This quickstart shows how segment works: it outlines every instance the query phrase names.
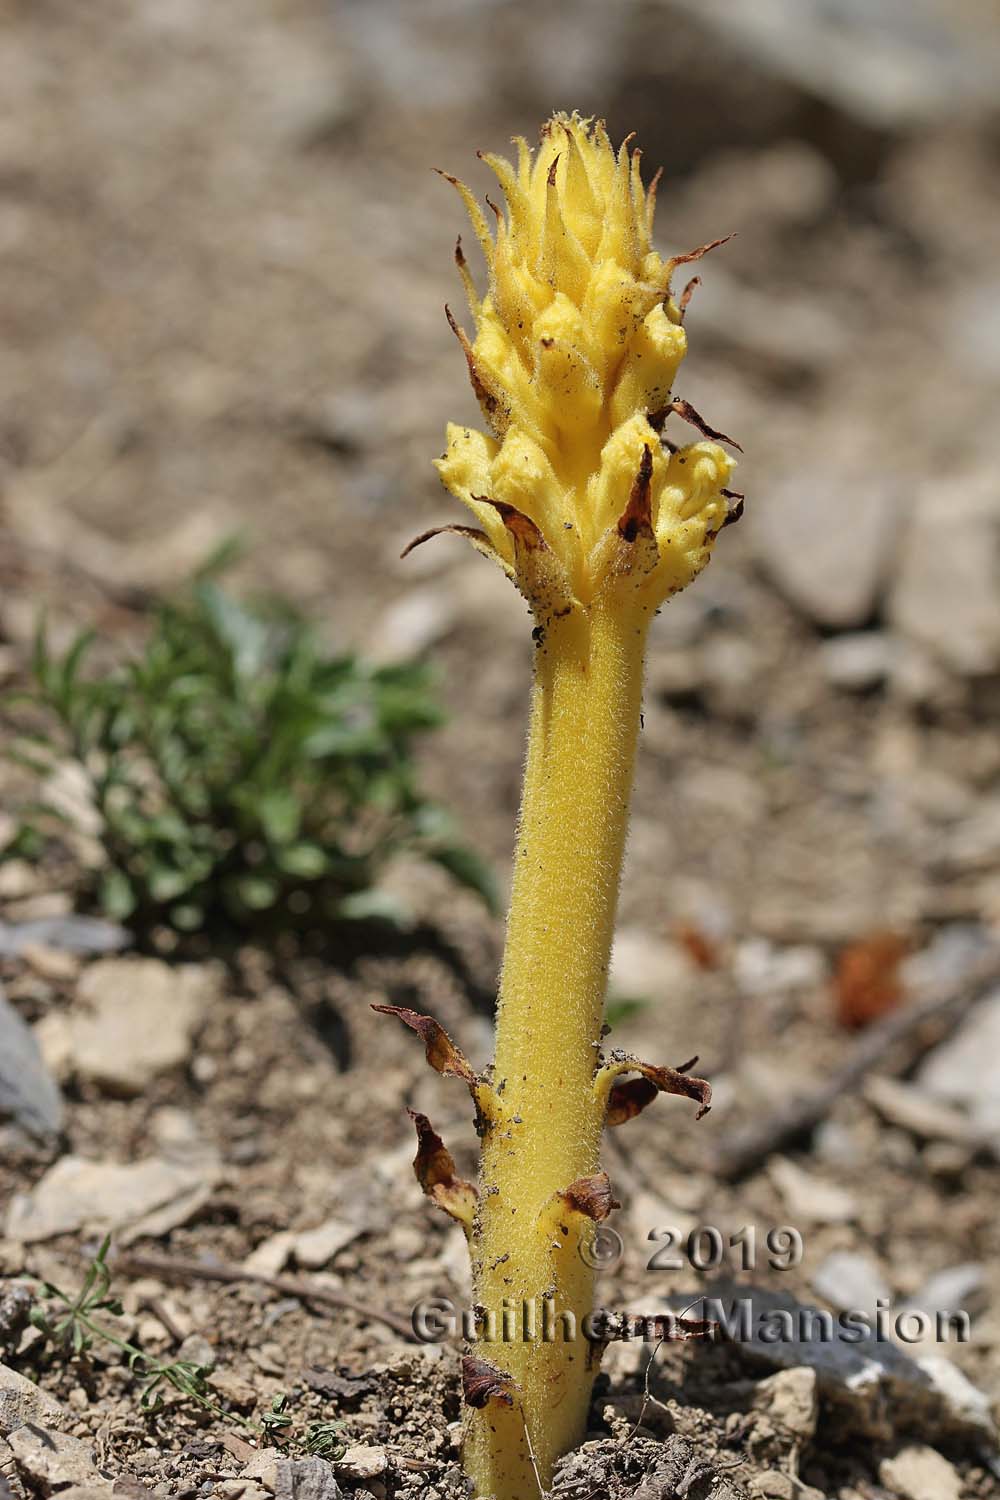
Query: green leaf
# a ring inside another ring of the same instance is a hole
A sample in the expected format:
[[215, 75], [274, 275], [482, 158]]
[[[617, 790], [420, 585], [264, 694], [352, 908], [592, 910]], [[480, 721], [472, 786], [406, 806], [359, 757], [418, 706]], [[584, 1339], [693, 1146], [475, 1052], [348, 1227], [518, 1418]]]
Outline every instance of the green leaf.
[[280, 788], [266, 793], [255, 802], [256, 812], [265, 836], [274, 844], [287, 844], [297, 837], [301, 824], [301, 808], [295, 793], [286, 788]]
[[300, 841], [278, 850], [275, 856], [275, 861], [279, 868], [286, 874], [306, 880], [317, 880], [330, 871], [330, 860], [327, 854], [319, 844], [306, 841]]
[[232, 883], [232, 888], [241, 904], [252, 911], [266, 910], [274, 905], [278, 899], [280, 891], [277, 881], [263, 875], [253, 874], [237, 877]]
[[355, 892], [342, 898], [337, 907], [337, 915], [348, 920], [365, 920], [378, 919], [399, 927], [406, 927], [412, 924], [413, 919], [412, 912], [396, 897], [375, 887]]
[[131, 882], [125, 872], [115, 867], [104, 872], [101, 879], [99, 893], [100, 903], [106, 915], [115, 920], [123, 920], [133, 913], [137, 906], [136, 896]]
[[432, 846], [427, 852], [427, 857], [445, 869], [459, 882], [479, 895], [491, 912], [496, 913], [500, 908], [499, 890], [492, 867], [471, 849], [458, 844]]

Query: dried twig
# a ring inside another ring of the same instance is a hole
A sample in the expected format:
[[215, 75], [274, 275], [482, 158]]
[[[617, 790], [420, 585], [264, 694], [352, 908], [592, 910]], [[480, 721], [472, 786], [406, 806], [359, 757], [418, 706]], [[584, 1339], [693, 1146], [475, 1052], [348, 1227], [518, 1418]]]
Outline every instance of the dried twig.
[[[806, 1135], [829, 1114], [843, 1096], [856, 1090], [868, 1073], [899, 1045], [902, 1053], [892, 1070], [899, 1075], [913, 1066], [926, 1051], [950, 1032], [978, 999], [1000, 979], [1000, 955], [994, 950], [968, 972], [946, 985], [937, 986], [921, 1000], [891, 1014], [867, 1030], [853, 1048], [845, 1064], [812, 1094], [792, 1100], [762, 1121], [729, 1133], [719, 1146], [713, 1165], [720, 1176], [732, 1181], [750, 1173], [772, 1153]], [[923, 1035], [923, 1029], [929, 1021], [939, 1025]]]
[[389, 1311], [381, 1310], [369, 1303], [358, 1300], [335, 1289], [316, 1285], [303, 1279], [280, 1275], [273, 1276], [253, 1271], [232, 1263], [216, 1261], [205, 1261], [146, 1252], [114, 1255], [113, 1263], [115, 1270], [126, 1274], [149, 1275], [180, 1281], [200, 1280], [231, 1284], [246, 1282], [256, 1282], [305, 1302], [351, 1311], [364, 1320], [381, 1322], [410, 1342], [417, 1342], [409, 1321]]

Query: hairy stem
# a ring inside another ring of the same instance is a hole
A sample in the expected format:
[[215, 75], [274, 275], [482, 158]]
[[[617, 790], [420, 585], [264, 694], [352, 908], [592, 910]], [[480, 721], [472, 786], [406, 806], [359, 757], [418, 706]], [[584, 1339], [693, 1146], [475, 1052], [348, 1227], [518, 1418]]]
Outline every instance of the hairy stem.
[[547, 1485], [556, 1459], [583, 1436], [596, 1361], [583, 1329], [592, 1307], [593, 1272], [579, 1253], [593, 1226], [564, 1190], [598, 1171], [603, 1111], [593, 1087], [601, 1029], [640, 712], [644, 645], [651, 609], [609, 587], [590, 605], [547, 620], [537, 651], [530, 732], [510, 914], [498, 1008], [494, 1083], [498, 1108], [483, 1142], [479, 1215], [472, 1243], [476, 1303], [486, 1312], [485, 1332], [498, 1342], [478, 1344], [476, 1352], [512, 1378], [513, 1406], [494, 1400], [470, 1414], [465, 1462], [479, 1496], [529, 1500]]

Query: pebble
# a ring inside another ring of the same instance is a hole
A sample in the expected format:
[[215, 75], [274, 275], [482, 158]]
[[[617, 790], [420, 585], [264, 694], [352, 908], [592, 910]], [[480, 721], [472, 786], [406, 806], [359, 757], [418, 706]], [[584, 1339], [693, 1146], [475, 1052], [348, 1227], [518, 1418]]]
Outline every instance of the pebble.
[[23, 1475], [43, 1488], [46, 1493], [70, 1484], [88, 1486], [96, 1483], [100, 1487], [102, 1477], [95, 1466], [91, 1447], [80, 1440], [52, 1428], [29, 1421], [9, 1434], [8, 1442]]
[[5, 1365], [0, 1363], [0, 1436], [5, 1437], [26, 1423], [35, 1422], [51, 1427], [58, 1427], [65, 1419], [65, 1414], [57, 1401], [50, 1395], [25, 1376]]
[[874, 1313], [877, 1300], [890, 1301], [891, 1291], [877, 1264], [871, 1257], [861, 1253], [843, 1250], [833, 1252], [827, 1256], [812, 1277], [812, 1286], [819, 1296], [839, 1310], [856, 1310]]
[[283, 1270], [289, 1259], [297, 1237], [294, 1231], [279, 1231], [261, 1242], [245, 1259], [243, 1263], [245, 1269], [256, 1274], [267, 1276], [275, 1276]]
[[872, 1076], [863, 1085], [864, 1097], [884, 1119], [921, 1139], [945, 1141], [960, 1146], [970, 1146], [976, 1138], [968, 1117], [960, 1110], [934, 1100], [926, 1090], [917, 1085], [886, 1077]]
[[841, 634], [823, 641], [818, 648], [820, 666], [826, 679], [833, 686], [850, 692], [865, 692], [881, 685], [891, 676], [898, 653], [898, 644], [887, 634], [877, 631], [856, 631]]
[[932, 1275], [916, 1294], [905, 1305], [907, 1309], [919, 1309], [931, 1315], [960, 1310], [967, 1311], [971, 1316], [983, 1309], [987, 1300], [987, 1276], [985, 1266], [975, 1262], [964, 1262], [944, 1269]]
[[807, 618], [824, 627], [843, 630], [861, 627], [874, 611], [894, 558], [901, 515], [900, 494], [891, 482], [874, 483], [864, 474], [830, 472], [821, 479], [817, 475], [805, 480], [799, 474], [775, 481], [768, 489], [767, 504], [754, 509], [752, 533], [762, 565], [783, 593]]
[[177, 1352], [177, 1356], [179, 1360], [189, 1361], [208, 1370], [214, 1369], [217, 1361], [217, 1353], [213, 1345], [199, 1333], [190, 1333], [182, 1342]]
[[258, 1481], [269, 1491], [273, 1493], [277, 1482], [277, 1465], [284, 1458], [280, 1450], [272, 1447], [260, 1450], [248, 1461], [241, 1471], [241, 1478]]
[[995, 671], [1000, 660], [1000, 602], [994, 553], [986, 539], [998, 516], [992, 475], [986, 470], [982, 476], [952, 476], [947, 527], [941, 524], [940, 483], [934, 478], [915, 495], [896, 577], [888, 601], [888, 615], [895, 628], [924, 647], [958, 674], [973, 677]]
[[750, 1494], [763, 1500], [827, 1500], [822, 1492], [779, 1470], [770, 1470], [755, 1475], [751, 1481]]
[[204, 965], [171, 966], [157, 959], [131, 957], [99, 960], [87, 969], [78, 985], [77, 1005], [67, 1019], [71, 1039], [73, 1068], [77, 1076], [114, 1095], [140, 1096], [156, 1077], [184, 1065], [190, 1057], [194, 1035], [219, 987], [215, 971]]
[[31, 1029], [8, 1000], [0, 987], [0, 1119], [10, 1119], [30, 1135], [43, 1140], [51, 1139], [60, 1133], [63, 1123], [63, 1104], [59, 1090], [44, 1061], [39, 1044]]
[[997, 1432], [988, 1395], [974, 1387], [955, 1365], [937, 1355], [914, 1358], [888, 1339], [878, 1340], [876, 1328], [841, 1331], [835, 1318], [833, 1339], [819, 1337], [818, 1324], [810, 1337], [805, 1315], [818, 1321], [822, 1313], [789, 1294], [750, 1284], [718, 1283], [707, 1297], [681, 1292], [666, 1300], [675, 1311], [689, 1307], [688, 1316], [718, 1317], [720, 1311], [733, 1320], [745, 1312], [749, 1320], [748, 1339], [738, 1333], [732, 1345], [751, 1366], [775, 1371], [809, 1365], [816, 1373], [818, 1395], [833, 1419], [847, 1432], [878, 1442], [890, 1442], [897, 1431], [920, 1430], [927, 1439], [996, 1444]]
[[954, 1467], [935, 1449], [918, 1444], [905, 1447], [891, 1457], [883, 1460], [879, 1466], [879, 1477], [882, 1484], [903, 1500], [960, 1500], [963, 1482]]
[[36, 943], [26, 943], [20, 950], [20, 959], [39, 976], [55, 984], [69, 984], [78, 976], [80, 969], [80, 961], [76, 955], [44, 944]]
[[827, 966], [820, 948], [804, 945], [780, 947], [763, 938], [752, 938], [737, 944], [734, 961], [734, 973], [739, 987], [748, 995], [767, 995], [779, 991], [787, 991], [811, 988], [822, 983], [827, 976]]
[[352, 1481], [365, 1481], [380, 1477], [386, 1470], [388, 1461], [385, 1449], [377, 1446], [353, 1445], [347, 1448], [340, 1459], [335, 1460], [334, 1467], [339, 1478]]
[[86, 955], [106, 954], [127, 947], [131, 941], [131, 935], [124, 927], [99, 917], [61, 915], [16, 922], [0, 922], [0, 956], [11, 957], [23, 954], [25, 949], [42, 947], [71, 954]]
[[806, 1171], [788, 1158], [778, 1156], [771, 1159], [767, 1170], [772, 1182], [781, 1194], [792, 1221], [805, 1220], [822, 1224], [837, 1224], [850, 1222], [857, 1217], [858, 1209], [855, 1197], [845, 1189]]
[[802, 1440], [810, 1440], [816, 1431], [818, 1412], [817, 1378], [815, 1371], [806, 1365], [778, 1372], [758, 1383], [753, 1400], [754, 1409], [766, 1412], [778, 1426]]
[[337, 1253], [361, 1234], [365, 1227], [363, 1223], [353, 1223], [334, 1216], [313, 1229], [300, 1232], [295, 1235], [293, 1247], [296, 1260], [300, 1266], [314, 1270], [323, 1268], [335, 1257]]
[[918, 1085], [929, 1092], [934, 1099], [960, 1106], [969, 1113], [976, 1131], [994, 1138], [1000, 1146], [1000, 1051], [1000, 990], [996, 990], [973, 1008], [954, 1035], [933, 1051], [920, 1068], [917, 1078]]
[[14, 1194], [7, 1212], [5, 1230], [10, 1237], [29, 1244], [83, 1229], [96, 1233], [118, 1230], [118, 1242], [125, 1245], [142, 1233], [160, 1234], [186, 1221], [209, 1196], [218, 1171], [204, 1160], [187, 1166], [153, 1158], [127, 1164], [91, 1161], [68, 1154], [55, 1163], [29, 1193]]
[[457, 624], [456, 602], [451, 592], [437, 583], [415, 587], [381, 613], [368, 649], [369, 659], [378, 664], [389, 664], [419, 656], [450, 633]]
[[316, 1456], [302, 1459], [282, 1459], [275, 1465], [275, 1500], [341, 1500], [342, 1493], [330, 1463]]
[[693, 971], [691, 961], [679, 947], [654, 936], [642, 928], [626, 926], [618, 930], [615, 937], [610, 970], [609, 987], [614, 994], [630, 998], [655, 998], [666, 993], [674, 994], [679, 988], [685, 992], [691, 989]]

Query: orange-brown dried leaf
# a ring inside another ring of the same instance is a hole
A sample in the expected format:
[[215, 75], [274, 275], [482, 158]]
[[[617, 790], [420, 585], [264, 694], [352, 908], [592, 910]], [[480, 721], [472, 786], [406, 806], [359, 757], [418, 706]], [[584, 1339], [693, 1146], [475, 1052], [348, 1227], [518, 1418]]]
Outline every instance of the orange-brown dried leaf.
[[514, 1406], [514, 1383], [510, 1375], [477, 1356], [467, 1354], [462, 1359], [461, 1368], [463, 1396], [466, 1404], [477, 1409], [482, 1409], [491, 1400], [497, 1400], [508, 1406]]
[[417, 1033], [424, 1043], [427, 1061], [438, 1073], [458, 1076], [474, 1090], [479, 1081], [467, 1060], [437, 1021], [432, 1018], [404, 1007], [380, 1004], [373, 1004], [372, 1009], [380, 1013], [396, 1016], [408, 1027]]
[[486, 496], [473, 496], [477, 501], [487, 504], [496, 510], [514, 541], [516, 547], [523, 547], [525, 551], [548, 550], [548, 546], [542, 533], [534, 521], [513, 506]]
[[905, 989], [899, 968], [910, 949], [910, 942], [900, 934], [884, 930], [873, 932], [844, 949], [839, 956], [834, 983], [835, 1010], [839, 1024], [850, 1029], [860, 1029], [898, 1007], [904, 999]]
[[634, 543], [639, 536], [650, 538], [654, 535], [653, 531], [651, 509], [651, 486], [653, 467], [653, 455], [649, 445], [644, 445], [643, 454], [636, 477], [632, 484], [626, 507], [618, 522], [618, 534], [628, 543]]
[[679, 922], [675, 929], [675, 936], [697, 967], [705, 971], [714, 971], [722, 965], [718, 947], [699, 925], [693, 922]]
[[577, 1179], [564, 1190], [560, 1196], [571, 1209], [584, 1215], [595, 1222], [600, 1222], [607, 1218], [614, 1209], [622, 1207], [620, 1203], [614, 1198], [609, 1177], [606, 1171], [601, 1172]]
[[673, 412], [695, 427], [706, 437], [717, 442], [726, 444], [743, 453], [742, 446], [735, 440], [707, 424], [690, 402], [681, 398], [674, 398], [668, 405], [667, 410]]
[[[649, 1064], [632, 1057], [622, 1055], [615, 1057], [597, 1074], [596, 1087], [608, 1086], [606, 1124], [619, 1124], [639, 1113], [660, 1092], [691, 1098], [700, 1105], [695, 1119], [700, 1119], [710, 1110], [712, 1091], [708, 1081], [691, 1075], [685, 1070], [698, 1060], [694, 1058], [681, 1069]], [[640, 1080], [617, 1083], [617, 1075], [638, 1072]]]
[[418, 1149], [413, 1164], [415, 1175], [424, 1193], [444, 1211], [463, 1225], [467, 1232], [471, 1229], [478, 1202], [478, 1193], [474, 1184], [458, 1176], [454, 1160], [426, 1115], [408, 1108], [417, 1133]]

